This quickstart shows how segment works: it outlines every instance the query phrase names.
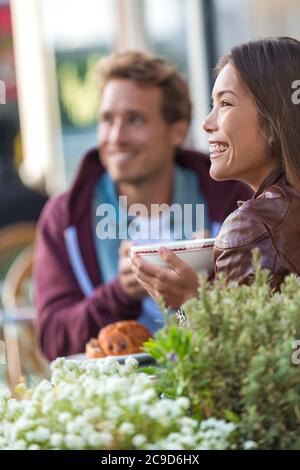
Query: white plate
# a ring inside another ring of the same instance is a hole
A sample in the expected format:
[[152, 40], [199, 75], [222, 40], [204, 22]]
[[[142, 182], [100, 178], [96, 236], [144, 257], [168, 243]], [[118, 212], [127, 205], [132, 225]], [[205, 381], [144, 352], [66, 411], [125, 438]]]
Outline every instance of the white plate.
[[145, 245], [137, 245], [131, 247], [131, 253], [137, 253], [147, 262], [161, 266], [166, 266], [166, 264], [159, 254], [158, 251], [160, 247], [166, 247], [194, 269], [197, 273], [206, 273], [210, 275], [213, 271], [214, 266], [213, 259], [213, 254], [215, 238], [210, 238], [208, 239], [199, 239], [178, 241], [162, 242], [161, 244]]
[[149, 354], [142, 352], [140, 353], [126, 355], [112, 356], [107, 356], [102, 358], [98, 358], [92, 359], [87, 357], [84, 353], [71, 355], [66, 357], [67, 360], [78, 361], [102, 361], [109, 357], [115, 358], [118, 362], [123, 363], [124, 363], [127, 358], [131, 357], [136, 359], [139, 363], [143, 363], [154, 362], [154, 360]]

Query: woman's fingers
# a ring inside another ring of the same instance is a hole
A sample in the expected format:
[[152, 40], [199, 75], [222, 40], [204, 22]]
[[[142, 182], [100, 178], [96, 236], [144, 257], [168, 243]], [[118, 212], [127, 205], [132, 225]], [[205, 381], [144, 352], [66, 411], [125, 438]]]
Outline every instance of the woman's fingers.
[[[166, 268], [149, 263], [145, 261], [139, 256], [137, 254], [133, 254], [132, 258], [131, 258], [133, 266], [137, 268], [137, 270], [142, 272], [154, 278], [159, 278], [166, 275], [170, 270]], [[173, 270], [179, 274], [184, 273], [186, 269], [190, 269], [188, 265], [185, 263], [177, 256], [165, 247], [161, 247], [159, 250], [159, 253], [162, 258]]]
[[174, 277], [174, 271], [170, 270], [170, 268], [166, 268], [158, 266], [144, 261], [139, 257], [135, 257], [133, 260], [132, 269], [136, 276], [141, 280], [151, 285], [155, 286], [157, 291], [161, 285], [170, 283]]
[[132, 270], [136, 278], [139, 282], [142, 281], [147, 284], [151, 285], [151, 284], [153, 280], [152, 276], [148, 276], [147, 274], [143, 273], [143, 271], [139, 270], [135, 267], [133, 266]]
[[185, 273], [187, 269], [190, 269], [190, 267], [171, 251], [164, 247], [162, 247], [158, 250], [160, 255], [164, 260], [174, 271], [180, 275]]
[[132, 258], [132, 268], [138, 281], [149, 294], [154, 298], [163, 297], [166, 305], [175, 308], [181, 305], [188, 299], [197, 295], [198, 281], [198, 276], [191, 268], [173, 253], [165, 248], [160, 248], [159, 253], [168, 265], [168, 267], [163, 267], [151, 264], [145, 261], [135, 253]]
[[142, 272], [146, 275], [150, 276], [151, 277], [156, 277], [160, 269], [161, 268], [151, 263], [149, 263], [145, 261], [138, 255], [134, 253], [131, 259], [133, 267], [134, 268], [140, 272]]
[[119, 248], [119, 256], [122, 257], [127, 257], [129, 254], [131, 246], [133, 246], [133, 242], [131, 241], [125, 240], [127, 241], [122, 241]]
[[134, 254], [132, 258], [132, 269], [135, 274], [137, 280], [142, 286], [151, 296], [156, 299], [161, 296], [161, 291], [165, 290], [165, 284], [170, 275], [170, 273], [168, 277], [168, 271], [171, 271], [167, 268], [163, 268], [153, 265], [142, 260], [139, 256]]
[[138, 279], [139, 282], [143, 289], [147, 291], [150, 296], [155, 299], [157, 299], [159, 297], [159, 293], [154, 290], [149, 284], [142, 281], [143, 280]]

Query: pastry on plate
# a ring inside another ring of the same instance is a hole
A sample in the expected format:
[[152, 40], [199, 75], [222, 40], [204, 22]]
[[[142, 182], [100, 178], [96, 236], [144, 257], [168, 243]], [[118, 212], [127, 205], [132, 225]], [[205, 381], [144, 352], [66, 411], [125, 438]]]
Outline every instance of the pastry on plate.
[[98, 342], [97, 338], [91, 338], [86, 345], [86, 356], [91, 359], [100, 358], [102, 358], [106, 356], [104, 352]]
[[151, 336], [150, 332], [145, 326], [134, 320], [126, 320], [109, 324], [100, 330], [97, 339], [93, 338], [86, 344], [86, 355], [90, 358], [96, 358], [108, 356], [115, 356], [139, 353], [141, 350], [143, 343], [148, 340]]

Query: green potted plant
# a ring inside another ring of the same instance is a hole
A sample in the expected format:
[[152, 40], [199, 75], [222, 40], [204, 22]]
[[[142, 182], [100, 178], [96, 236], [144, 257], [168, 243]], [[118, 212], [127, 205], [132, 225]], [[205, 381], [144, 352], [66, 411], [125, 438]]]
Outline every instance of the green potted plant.
[[201, 278], [198, 299], [191, 300], [184, 307], [186, 322], [179, 329], [174, 319], [169, 319], [166, 327], [159, 332], [154, 340], [149, 340], [144, 349], [156, 359], [158, 367], [148, 370], [155, 373], [157, 390], [165, 396], [175, 398], [182, 395], [188, 396], [191, 402], [190, 412], [194, 417], [202, 419], [212, 416], [238, 423], [240, 434], [243, 438], [253, 440], [259, 448], [279, 448], [283, 449], [300, 448], [300, 439], [298, 430], [300, 414], [300, 370], [292, 362], [294, 341], [300, 338], [300, 279], [294, 275], [288, 276], [278, 292], [271, 291], [269, 280], [271, 274], [259, 268], [259, 254], [254, 251], [255, 274], [251, 285], [239, 286], [233, 283], [227, 283], [223, 277], [217, 279], [213, 285]]

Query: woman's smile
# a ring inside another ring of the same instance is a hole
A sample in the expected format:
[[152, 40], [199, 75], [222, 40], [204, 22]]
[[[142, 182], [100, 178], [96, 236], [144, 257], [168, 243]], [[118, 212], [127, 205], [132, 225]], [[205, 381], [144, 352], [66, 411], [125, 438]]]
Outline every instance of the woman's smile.
[[210, 157], [211, 159], [215, 159], [221, 157], [225, 155], [229, 149], [229, 145], [227, 143], [223, 142], [221, 142], [209, 141], [209, 147]]

